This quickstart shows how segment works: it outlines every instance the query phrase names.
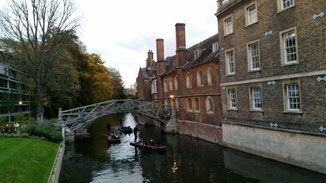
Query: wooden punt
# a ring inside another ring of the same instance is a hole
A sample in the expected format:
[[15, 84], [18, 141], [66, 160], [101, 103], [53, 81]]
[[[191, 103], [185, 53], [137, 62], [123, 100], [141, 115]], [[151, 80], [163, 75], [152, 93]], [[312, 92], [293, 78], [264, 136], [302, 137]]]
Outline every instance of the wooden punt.
[[113, 134], [106, 134], [107, 141], [110, 143], [120, 143], [121, 141], [120, 137], [118, 135], [118, 138], [115, 138], [111, 135]]
[[153, 150], [158, 151], [166, 149], [166, 146], [158, 145], [157, 144], [153, 145], [149, 145], [147, 144], [145, 145], [141, 143], [137, 142], [138, 143], [132, 142], [130, 142], [130, 145], [134, 146], [139, 147], [145, 148]]

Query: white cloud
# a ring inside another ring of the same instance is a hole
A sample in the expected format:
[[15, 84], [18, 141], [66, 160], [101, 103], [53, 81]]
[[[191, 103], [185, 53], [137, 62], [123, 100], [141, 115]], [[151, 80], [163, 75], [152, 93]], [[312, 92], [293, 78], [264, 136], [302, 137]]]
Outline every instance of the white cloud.
[[[140, 66], [144, 68], [148, 49], [153, 50], [155, 59], [156, 45], [156, 38], [163, 38], [165, 42], [165, 57], [170, 56], [175, 54], [175, 29], [174, 25], [177, 23], [186, 23], [186, 41], [187, 47], [191, 46], [217, 33], [217, 20], [214, 14], [216, 11], [216, 0], [204, 0], [200, 1], [188, 0], [101, 0], [74, 0], [77, 7], [77, 14], [82, 14], [82, 23], [78, 33], [82, 42], [86, 45], [88, 52], [100, 54], [102, 59], [106, 61], [105, 65], [109, 67], [113, 67], [119, 70], [123, 78], [126, 87], [135, 82], [138, 72]], [[5, 1], [0, 0], [0, 8]]]

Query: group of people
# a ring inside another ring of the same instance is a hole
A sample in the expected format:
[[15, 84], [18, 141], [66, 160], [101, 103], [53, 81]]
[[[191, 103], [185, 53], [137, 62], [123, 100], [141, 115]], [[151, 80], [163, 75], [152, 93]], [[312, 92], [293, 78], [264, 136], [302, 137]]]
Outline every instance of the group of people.
[[147, 143], [143, 140], [139, 138], [139, 140], [140, 141], [136, 142], [142, 145], [149, 145], [154, 146], [155, 145], [155, 141], [152, 139], [150, 139], [149, 144]]
[[[112, 138], [119, 138], [118, 134], [116, 132], [110, 133], [111, 129], [111, 125], [109, 123], [105, 126], [107, 127], [108, 135], [111, 135]], [[134, 142], [137, 142], [139, 129], [137, 125], [133, 128], [134, 138]], [[122, 125], [122, 120], [120, 120], [120, 124], [121, 128], [126, 128], [131, 129], [131, 127], [130, 126], [126, 126], [126, 127], [122, 126]], [[141, 139], [139, 139], [138, 143], [143, 143], [143, 145], [148, 145]], [[152, 145], [156, 144], [155, 143], [153, 139], [150, 139], [150, 140], [149, 144]]]
[[119, 137], [119, 135], [115, 132], [111, 133], [108, 133], [108, 137], [109, 136], [114, 139], [118, 139]]

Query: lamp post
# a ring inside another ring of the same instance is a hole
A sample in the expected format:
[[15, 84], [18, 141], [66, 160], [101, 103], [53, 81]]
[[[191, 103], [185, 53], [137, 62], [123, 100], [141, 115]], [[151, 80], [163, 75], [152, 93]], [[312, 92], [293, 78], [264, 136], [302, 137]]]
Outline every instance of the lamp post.
[[18, 109], [20, 113], [22, 112], [21, 109], [22, 104], [23, 106], [23, 101], [18, 101], [19, 108]]
[[171, 106], [173, 106], [174, 108], [175, 104], [175, 96], [174, 95], [170, 95]]

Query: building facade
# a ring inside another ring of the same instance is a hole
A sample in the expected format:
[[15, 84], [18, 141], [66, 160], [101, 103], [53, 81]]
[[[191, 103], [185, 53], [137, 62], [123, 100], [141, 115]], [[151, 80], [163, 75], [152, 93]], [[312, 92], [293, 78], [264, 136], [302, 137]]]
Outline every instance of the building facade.
[[326, 48], [326, 19], [324, 15], [326, 11], [326, 2], [322, 0], [311, 1], [301, 0], [219, 0], [217, 13], [219, 32], [221, 82], [223, 143], [227, 146], [248, 152], [321, 172], [326, 174], [326, 109], [326, 62], [325, 58]]
[[5, 52], [0, 51], [0, 117], [9, 117], [9, 121], [12, 116], [19, 114], [31, 114], [30, 104], [31, 100], [31, 95], [29, 91], [29, 86], [22, 82], [21, 76], [24, 74], [20, 71], [1, 61], [8, 58], [10, 59], [11, 55]]
[[[172, 105], [176, 107], [177, 111], [178, 133], [184, 134], [200, 138], [209, 141], [219, 143], [222, 141], [221, 123], [220, 122], [221, 117], [219, 81], [218, 44], [218, 36], [217, 34], [189, 48], [186, 48], [186, 43], [185, 24], [178, 23], [175, 27], [176, 29], [176, 55], [164, 58], [164, 39], [156, 39], [157, 61], [151, 64], [147, 64], [147, 68], [141, 68], [137, 80], [137, 89], [143, 90], [137, 93], [139, 99], [149, 98], [153, 101], [168, 105]], [[151, 81], [150, 87], [144, 88], [145, 78]], [[151, 65], [155, 65], [156, 69], [156, 74], [151, 73]], [[145, 90], [151, 90], [150, 98]]]

